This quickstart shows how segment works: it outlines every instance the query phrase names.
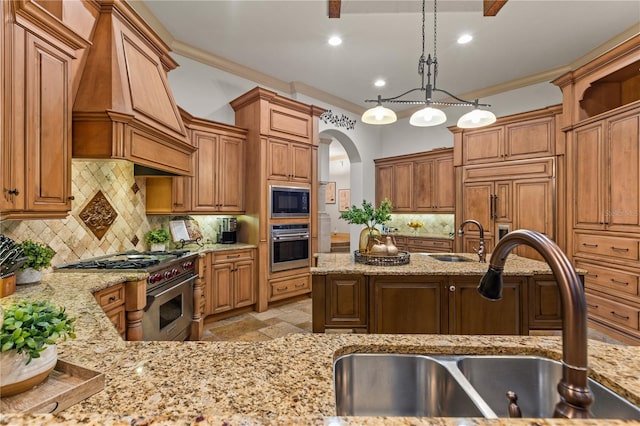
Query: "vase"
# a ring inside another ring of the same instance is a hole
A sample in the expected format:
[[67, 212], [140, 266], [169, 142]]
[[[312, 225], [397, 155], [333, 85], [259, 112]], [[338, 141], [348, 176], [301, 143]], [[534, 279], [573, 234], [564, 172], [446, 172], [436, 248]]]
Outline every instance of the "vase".
[[31, 268], [27, 268], [16, 273], [16, 284], [20, 285], [33, 284], [40, 282], [42, 278], [42, 271]]
[[360, 253], [364, 254], [368, 254], [370, 251], [372, 246], [376, 243], [375, 239], [377, 238], [380, 239], [381, 233], [377, 228], [373, 227], [364, 227], [360, 234], [359, 243], [359, 249]]
[[164, 252], [166, 247], [164, 243], [155, 243], [150, 245], [150, 248], [152, 252]]
[[0, 395], [3, 397], [14, 395], [29, 390], [44, 381], [55, 367], [57, 360], [57, 349], [56, 345], [48, 345], [40, 354], [40, 358], [33, 358], [29, 364], [26, 364], [29, 355], [24, 353], [18, 354], [16, 350], [12, 350], [0, 353]]

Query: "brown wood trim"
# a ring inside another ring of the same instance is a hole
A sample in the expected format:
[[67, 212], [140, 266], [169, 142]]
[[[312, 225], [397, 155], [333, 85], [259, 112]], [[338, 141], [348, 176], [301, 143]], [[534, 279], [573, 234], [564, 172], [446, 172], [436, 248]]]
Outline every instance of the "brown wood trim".
[[483, 16], [496, 16], [500, 10], [507, 2], [507, 0], [483, 0]]
[[328, 0], [328, 17], [331, 18], [340, 18], [341, 6], [341, 0]]

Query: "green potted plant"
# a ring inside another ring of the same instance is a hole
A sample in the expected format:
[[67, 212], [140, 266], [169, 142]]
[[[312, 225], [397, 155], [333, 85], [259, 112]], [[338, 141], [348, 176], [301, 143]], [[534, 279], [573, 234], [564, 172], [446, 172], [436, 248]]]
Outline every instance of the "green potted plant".
[[0, 310], [1, 325], [0, 330], [0, 393], [2, 397], [13, 395], [30, 389], [44, 380], [55, 367], [57, 360], [57, 351], [56, 342], [61, 339], [75, 338], [75, 319], [68, 316], [64, 308], [55, 306], [49, 301], [20, 301]]
[[151, 251], [164, 251], [166, 244], [170, 239], [170, 234], [165, 229], [159, 228], [161, 229], [152, 230], [148, 231], [145, 236], [145, 241], [149, 246]]
[[39, 242], [35, 242], [31, 240], [25, 240], [18, 244], [23, 250], [24, 256], [28, 258], [16, 275], [16, 284], [32, 284], [40, 282], [42, 275], [42, 269], [51, 266], [51, 260], [56, 253], [52, 248], [45, 244]]
[[368, 253], [377, 238], [381, 236], [380, 232], [375, 225], [382, 224], [391, 219], [392, 204], [391, 201], [385, 198], [380, 204], [379, 208], [375, 208], [372, 203], [363, 200], [361, 209], [354, 205], [347, 210], [341, 213], [340, 217], [351, 224], [360, 224], [365, 226], [360, 235], [359, 248], [360, 253]]

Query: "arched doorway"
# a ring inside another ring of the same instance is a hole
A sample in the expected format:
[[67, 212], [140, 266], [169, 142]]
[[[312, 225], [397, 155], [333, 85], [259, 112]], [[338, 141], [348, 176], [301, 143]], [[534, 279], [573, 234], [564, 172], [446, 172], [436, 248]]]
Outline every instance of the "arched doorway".
[[[318, 152], [318, 177], [319, 183], [318, 222], [318, 252], [329, 252], [331, 247], [331, 231], [337, 228], [335, 221], [339, 215], [340, 189], [327, 184], [334, 181], [331, 176], [330, 144], [337, 142], [343, 147], [347, 159], [339, 159], [344, 163], [340, 167], [347, 167], [349, 175], [347, 187], [350, 200], [361, 199], [363, 194], [362, 163], [360, 154], [353, 140], [347, 135], [336, 129], [328, 129], [320, 132], [320, 144]], [[327, 188], [335, 192], [335, 204], [326, 204], [326, 192]], [[355, 237], [351, 235], [349, 240], [352, 240], [351, 247], [358, 243], [353, 243]]]

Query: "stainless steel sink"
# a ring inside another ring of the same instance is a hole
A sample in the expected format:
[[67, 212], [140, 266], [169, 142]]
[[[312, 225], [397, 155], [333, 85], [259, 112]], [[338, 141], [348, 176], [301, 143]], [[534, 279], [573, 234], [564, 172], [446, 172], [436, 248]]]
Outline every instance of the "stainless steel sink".
[[438, 417], [483, 417], [482, 413], [473, 402], [467, 393], [443, 365], [430, 357], [418, 355], [380, 354], [350, 354], [337, 359], [334, 364], [337, 416], [415, 416]]
[[[458, 362], [459, 369], [484, 400], [499, 417], [508, 417], [508, 401], [505, 395], [507, 391], [514, 391], [518, 397], [518, 404], [524, 417], [546, 418], [552, 416], [555, 406], [559, 399], [556, 387], [562, 376], [562, 363], [547, 358], [528, 356], [469, 356], [461, 358]], [[590, 408], [595, 418], [623, 419], [640, 419], [640, 409], [592, 379], [589, 379], [589, 385], [594, 397], [594, 401]]]
[[474, 260], [463, 256], [452, 254], [428, 254], [428, 256], [440, 261], [447, 262], [474, 262]]
[[[439, 417], [484, 417], [489, 418], [508, 417], [508, 406], [507, 391], [514, 391], [518, 396], [518, 401], [523, 417], [536, 418], [551, 418], [558, 398], [556, 386], [562, 374], [561, 363], [550, 359], [530, 356], [413, 355], [409, 354], [350, 354], [338, 358], [334, 364], [334, 378], [337, 415], [344, 416], [416, 416]], [[596, 418], [625, 419], [640, 419], [640, 408], [612, 392], [590, 378], [589, 384], [594, 396], [592, 412]]]

